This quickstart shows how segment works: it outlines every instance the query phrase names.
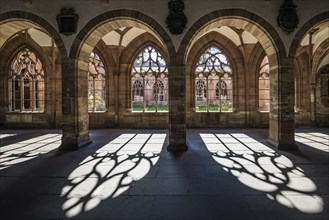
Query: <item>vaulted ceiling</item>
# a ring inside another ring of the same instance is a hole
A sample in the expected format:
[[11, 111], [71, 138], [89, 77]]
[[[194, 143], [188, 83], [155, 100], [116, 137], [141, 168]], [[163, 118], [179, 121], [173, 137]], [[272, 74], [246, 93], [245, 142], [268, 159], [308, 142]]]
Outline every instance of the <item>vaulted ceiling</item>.
[[[52, 46], [52, 39], [45, 31], [41, 29], [36, 25], [32, 23], [20, 20], [3, 23], [0, 26], [0, 48], [7, 41], [18, 34], [22, 32], [26, 33], [35, 41], [41, 46], [47, 47], [48, 46]], [[130, 42], [147, 31], [136, 27], [124, 27], [112, 31], [105, 35], [102, 39], [106, 45], [126, 47]], [[200, 38], [209, 32], [214, 31], [219, 33], [225, 36], [231, 40], [237, 46], [244, 44], [254, 44], [259, 41], [251, 34], [247, 31], [228, 26], [220, 26], [212, 29], [197, 37]], [[302, 46], [306, 46], [312, 43], [313, 45], [313, 54], [317, 49], [321, 43], [328, 39], [329, 33], [329, 22], [325, 22], [313, 28], [304, 37], [300, 44]], [[156, 38], [159, 37], [152, 33]], [[195, 41], [198, 39], [194, 39], [194, 43]], [[312, 36], [312, 39], [309, 38]]]

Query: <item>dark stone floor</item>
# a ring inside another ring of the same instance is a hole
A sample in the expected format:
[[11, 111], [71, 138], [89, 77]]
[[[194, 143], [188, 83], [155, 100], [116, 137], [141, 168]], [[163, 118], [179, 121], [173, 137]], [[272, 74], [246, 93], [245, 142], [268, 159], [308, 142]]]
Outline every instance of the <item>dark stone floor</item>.
[[166, 150], [168, 143], [168, 132], [164, 130], [90, 130], [93, 143], [73, 152], [62, 152], [57, 150], [60, 143], [61, 130], [7, 130], [1, 129], [0, 134], [0, 220], [15, 219], [297, 219], [329, 219], [329, 198], [328, 194], [329, 172], [329, 129], [296, 129], [296, 140], [300, 150], [290, 151], [280, 151], [267, 144], [268, 130], [260, 129], [218, 130], [188, 130], [187, 138], [189, 150], [183, 153], [173, 153]]

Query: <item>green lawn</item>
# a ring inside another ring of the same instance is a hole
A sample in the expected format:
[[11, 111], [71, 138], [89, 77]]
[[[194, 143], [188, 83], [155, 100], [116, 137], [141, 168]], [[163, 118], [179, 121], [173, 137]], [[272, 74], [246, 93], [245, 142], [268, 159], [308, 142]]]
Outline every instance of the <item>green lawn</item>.
[[[221, 107], [221, 112], [231, 112], [232, 110], [232, 104], [228, 103], [224, 103]], [[210, 112], [219, 112], [219, 106], [217, 105], [209, 105], [208, 110]], [[158, 112], [168, 112], [169, 110], [168, 106], [166, 105], [164, 106], [158, 106]], [[132, 112], [143, 112], [143, 106], [133, 106]], [[145, 111], [146, 112], [155, 112], [156, 110], [156, 106], [146, 106]], [[196, 112], [206, 112], [207, 110], [206, 106], [197, 106], [196, 108]]]
[[[158, 106], [158, 112], [168, 112], [169, 109], [167, 105], [165, 106]], [[156, 106], [146, 106], [145, 111], [146, 112], [155, 112], [156, 110]], [[133, 106], [133, 107], [132, 111], [135, 112], [143, 112], [143, 106]]]
[[[231, 112], [232, 110], [232, 104], [228, 103], [223, 103], [225, 104], [222, 104], [221, 108], [221, 112]], [[208, 107], [208, 111], [211, 112], [219, 112], [219, 106], [217, 105], [209, 105]], [[196, 112], [206, 112], [207, 110], [206, 106], [197, 106], [196, 108]]]

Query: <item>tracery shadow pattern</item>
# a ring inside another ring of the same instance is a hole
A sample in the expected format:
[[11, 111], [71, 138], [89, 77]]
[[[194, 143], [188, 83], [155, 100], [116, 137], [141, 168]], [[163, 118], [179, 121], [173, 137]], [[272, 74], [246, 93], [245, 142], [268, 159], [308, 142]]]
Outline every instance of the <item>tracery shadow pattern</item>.
[[303, 213], [314, 214], [323, 212], [324, 207], [324, 202], [322, 198], [316, 194], [317, 188], [315, 184], [310, 178], [306, 177], [305, 172], [299, 167], [293, 164], [291, 160], [285, 156], [280, 154], [258, 141], [242, 133], [222, 134], [215, 134], [205, 133], [200, 135], [206, 146], [211, 153], [214, 160], [220, 164], [226, 172], [230, 173], [234, 176], [242, 183], [252, 189], [265, 193], [268, 199], [275, 201], [284, 206], [298, 210]]
[[61, 194], [65, 201], [62, 207], [68, 218], [75, 217], [82, 213], [87, 212], [95, 208], [104, 200], [110, 198], [114, 198], [126, 192], [137, 181], [144, 177], [156, 163], [159, 159], [159, 155], [165, 142], [166, 134], [123, 134], [113, 140], [82, 161], [79, 165], [69, 176], [69, 184], [62, 188]]

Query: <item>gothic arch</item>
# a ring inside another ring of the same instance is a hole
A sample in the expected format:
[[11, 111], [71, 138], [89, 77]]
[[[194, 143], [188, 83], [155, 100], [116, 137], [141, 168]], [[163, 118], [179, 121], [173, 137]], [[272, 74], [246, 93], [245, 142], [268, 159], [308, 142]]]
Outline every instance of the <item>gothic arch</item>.
[[[130, 78], [130, 75], [132, 67], [134, 60], [136, 57], [141, 51], [142, 50], [148, 46], [152, 46], [153, 47], [158, 51], [160, 52], [167, 64], [167, 67], [170, 59], [169, 59], [168, 55], [161, 44], [152, 34], [148, 33], [144, 33], [136, 38], [131, 42], [127, 45], [127, 46], [122, 52], [120, 56], [119, 62], [120, 66], [119, 74], [123, 73], [128, 75]], [[130, 93], [125, 92], [125, 106], [130, 108], [131, 98]], [[129, 91], [129, 88], [131, 88], [131, 80], [127, 80], [126, 84], [124, 85], [128, 88], [124, 91]]]
[[107, 46], [103, 40], [100, 40], [97, 44], [94, 49], [94, 52], [100, 56], [102, 62], [103, 62], [106, 72], [106, 111], [114, 112], [114, 101], [116, 97], [114, 97], [114, 89], [115, 91], [114, 84], [114, 75], [117, 75], [117, 70], [116, 66], [117, 66], [116, 62], [113, 56], [109, 50]]
[[[188, 55], [186, 63], [186, 83], [188, 84], [186, 93], [187, 101], [188, 113], [194, 106], [195, 101], [194, 96], [195, 92], [194, 79], [196, 64], [198, 60], [204, 51], [208, 48], [213, 46], [218, 48], [223, 51], [224, 54], [226, 54], [231, 66], [233, 70], [233, 98], [234, 108], [238, 109], [239, 103], [243, 101], [238, 99], [239, 90], [238, 88], [241, 83], [245, 81], [244, 79], [243, 68], [242, 64], [244, 59], [242, 54], [238, 47], [229, 39], [225, 36], [219, 33], [213, 31], [203, 36], [196, 42]], [[194, 114], [191, 111], [190, 114]]]
[[70, 57], [74, 59], [78, 58], [87, 52], [88, 53], [105, 34], [115, 29], [122, 27], [137, 27], [147, 31], [155, 34], [159, 38], [161, 42], [165, 47], [171, 57], [175, 54], [175, 51], [173, 43], [171, 39], [163, 27], [152, 18], [140, 12], [132, 10], [126, 9], [120, 9], [118, 10], [109, 11], [99, 15], [93, 19], [88, 22], [81, 30], [76, 37], [71, 48], [70, 53]]
[[253, 13], [243, 9], [235, 9], [228, 9], [218, 10], [205, 15], [195, 22], [188, 30], [183, 38], [179, 47], [176, 59], [178, 63], [184, 63], [191, 49], [199, 38], [208, 32], [215, 28], [223, 26], [233, 27], [236, 29], [244, 30], [250, 33], [253, 37], [257, 39], [264, 49], [269, 61], [271, 68], [270, 72], [271, 76], [270, 101], [271, 99], [269, 118], [269, 143], [280, 149], [285, 149], [296, 148], [294, 141], [294, 107], [292, 103], [294, 103], [293, 78], [292, 74], [286, 74], [293, 70], [293, 60], [286, 57], [286, 49], [281, 38], [275, 28], [263, 18]]
[[[29, 12], [23, 11], [11, 11], [0, 14], [0, 25], [6, 25], [6, 23], [8, 23], [18, 21], [18, 22], [22, 21], [26, 23], [21, 28], [24, 26], [27, 26], [27, 28], [32, 27], [38, 26], [45, 30], [52, 38], [54, 41], [60, 52], [61, 58], [62, 60], [66, 58], [67, 54], [65, 46], [63, 41], [61, 37], [55, 28], [45, 20], [37, 15]], [[18, 28], [16, 32], [20, 31]]]
[[326, 40], [321, 43], [313, 55], [313, 60], [312, 73], [312, 77], [315, 77], [317, 73], [317, 71], [323, 66], [320, 66], [322, 60], [326, 57], [329, 52], [329, 38], [326, 39]]
[[146, 46], [146, 44], [148, 44], [157, 49], [164, 57], [166, 62], [168, 63], [170, 59], [169, 58], [168, 53], [164, 50], [163, 46], [152, 34], [148, 33], [144, 33], [136, 38], [128, 44], [126, 48], [122, 51], [121, 56], [120, 54], [119, 64], [126, 64], [130, 65], [138, 54], [139, 54], [140, 50]]
[[174, 45], [166, 31], [152, 18], [140, 12], [127, 9], [120, 9], [102, 13], [91, 20], [81, 29], [74, 40], [70, 50], [69, 58], [69, 62], [62, 70], [66, 76], [66, 80], [63, 84], [63, 129], [63, 135], [61, 149], [73, 150], [91, 142], [89, 135], [89, 116], [87, 107], [87, 94], [88, 84], [87, 80], [89, 56], [92, 51], [100, 40], [108, 33], [114, 30], [124, 27], [136, 27], [152, 34], [162, 43], [168, 54], [175, 55]]
[[[46, 74], [44, 79], [46, 87], [45, 88], [45, 103], [44, 114], [50, 115], [55, 114], [51, 111], [54, 109], [53, 102], [50, 101], [52, 96], [51, 85], [51, 79], [55, 73], [52, 73], [53, 65], [46, 54], [44, 50], [32, 39], [28, 36], [21, 34], [9, 39], [1, 48], [0, 51], [1, 60], [0, 61], [0, 80], [3, 92], [0, 98], [2, 101], [2, 106], [0, 106], [0, 115], [5, 115], [7, 111], [7, 107], [9, 103], [8, 97], [9, 87], [8, 89], [9, 72], [12, 62], [19, 52], [25, 48], [27, 48], [31, 51], [36, 54], [39, 59], [40, 59]], [[1, 123], [5, 123], [4, 118], [0, 117]], [[55, 121], [52, 121], [51, 124], [55, 126]]]
[[[8, 41], [13, 42], [11, 38], [16, 34], [26, 29], [34, 28], [41, 29], [49, 35], [52, 39], [56, 45], [59, 52], [60, 61], [60, 65], [63, 66], [67, 59], [67, 51], [65, 47], [64, 43], [60, 35], [56, 29], [47, 21], [41, 17], [35, 14], [29, 12], [23, 11], [9, 11], [4, 13], [0, 14], [0, 24], [4, 41]], [[60, 126], [56, 123], [57, 117], [60, 118], [62, 113], [60, 111], [59, 114], [55, 114], [52, 116], [44, 117], [40, 117], [53, 125], [49, 126]], [[0, 121], [3, 121], [4, 114], [0, 113]], [[43, 58], [43, 62], [47, 62], [47, 58]], [[0, 47], [5, 46], [1, 44]], [[42, 54], [39, 55], [42, 57]], [[3, 112], [3, 110], [0, 111]]]
[[[289, 58], [295, 58], [295, 66], [294, 68], [295, 76], [301, 78], [296, 78], [297, 87], [296, 94], [297, 99], [296, 106], [298, 111], [297, 116], [298, 118], [300, 114], [299, 124], [306, 123], [308, 125], [313, 125], [317, 124], [317, 121], [326, 121], [324, 120], [318, 120], [319, 115], [328, 117], [328, 110], [318, 103], [319, 95], [320, 90], [317, 83], [317, 71], [322, 60], [328, 52], [328, 47], [329, 43], [328, 39], [324, 39], [313, 52], [313, 47], [314, 43], [307, 45], [301, 45], [305, 38], [316, 33], [316, 28], [320, 29], [326, 26], [329, 21], [329, 12], [327, 11], [316, 15], [304, 23], [295, 35], [292, 41], [289, 51]], [[308, 50], [312, 48], [312, 51]]]
[[1, 57], [0, 64], [1, 71], [6, 71], [10, 67], [12, 59], [15, 57], [17, 52], [18, 52], [25, 47], [29, 47], [28, 48], [33, 50], [40, 58], [48, 71], [47, 72], [51, 70], [51, 65], [52, 67], [51, 61], [50, 61], [48, 56], [44, 53], [43, 49], [32, 39], [31, 38], [20, 35], [19, 35], [15, 37], [6, 42], [0, 50]]
[[273, 66], [282, 62], [278, 59], [284, 55], [286, 50], [283, 43], [276, 30], [272, 26], [271, 24], [261, 17], [251, 12], [247, 11], [243, 9], [225, 9], [223, 10], [218, 10], [210, 13], [202, 17], [193, 24], [184, 36], [178, 49], [179, 61], [183, 63], [191, 47], [199, 37], [210, 30], [215, 27], [224, 26], [233, 26], [248, 31], [258, 39], [263, 47]]
[[[109, 11], [99, 15], [87, 23], [81, 30], [76, 37], [72, 45], [69, 56], [75, 64], [74, 65], [76, 76], [70, 76], [80, 80], [81, 88], [86, 88], [83, 78], [85, 74], [89, 55], [100, 39], [113, 30], [123, 27], [136, 27], [142, 29], [151, 34], [158, 40], [164, 49], [165, 53], [170, 55], [166, 58], [175, 56], [175, 49], [171, 39], [163, 27], [152, 18], [140, 12], [126, 9], [120, 9], [118, 10]], [[84, 89], [76, 92], [85, 93]], [[169, 66], [170, 59], [167, 60]], [[72, 72], [72, 70], [67, 70], [67, 72]], [[118, 72], [119, 75], [120, 70]]]
[[103, 59], [106, 64], [105, 66], [106, 70], [107, 71], [112, 75], [112, 76], [117, 74], [117, 68], [116, 70], [117, 63], [114, 58], [112, 53], [109, 50], [107, 46], [103, 40], [100, 40], [96, 45], [94, 49], [95, 49], [96, 52], [100, 54], [100, 55]]
[[329, 11], [326, 11], [315, 16], [309, 20], [299, 29], [294, 38], [291, 44], [289, 52], [289, 56], [291, 57], [295, 57], [298, 47], [300, 43], [309, 30], [313, 27], [329, 20]]

